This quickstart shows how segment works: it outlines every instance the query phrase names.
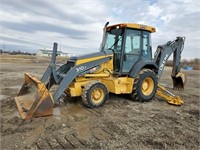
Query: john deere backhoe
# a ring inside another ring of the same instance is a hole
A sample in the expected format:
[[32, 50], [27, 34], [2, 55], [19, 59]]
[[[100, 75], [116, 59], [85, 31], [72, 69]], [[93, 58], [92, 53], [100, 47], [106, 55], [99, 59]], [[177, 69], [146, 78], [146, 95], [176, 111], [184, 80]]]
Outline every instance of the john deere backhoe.
[[[56, 68], [57, 43], [54, 43], [51, 63], [50, 64], [40, 80], [25, 72], [25, 82], [19, 92], [15, 99], [19, 112], [22, 118], [25, 119], [36, 117], [52, 115], [54, 104], [61, 96], [64, 93], [71, 97], [81, 96], [83, 102], [87, 107], [94, 108], [102, 106], [107, 100], [109, 96], [109, 93], [122, 94], [129, 94], [134, 101], [149, 102], [156, 94], [162, 97], [172, 104], [179, 105], [183, 104], [183, 102], [179, 96], [174, 95], [159, 84], [158, 83], [160, 77], [161, 77], [166, 62], [172, 53], [174, 54], [173, 68], [171, 76], [173, 80], [173, 86], [177, 89], [184, 89], [185, 77], [180, 71], [180, 57], [183, 49], [185, 38], [183, 37], [177, 37], [175, 41], [170, 41], [163, 45], [158, 46], [153, 60], [152, 56], [151, 34], [157, 30], [153, 27], [144, 25], [128, 23], [124, 23], [108, 26], [107, 22], [103, 31], [104, 31], [102, 43], [99, 52], [77, 57], [72, 57], [58, 68]], [[51, 94], [50, 90], [53, 85], [58, 85], [55, 93]]]

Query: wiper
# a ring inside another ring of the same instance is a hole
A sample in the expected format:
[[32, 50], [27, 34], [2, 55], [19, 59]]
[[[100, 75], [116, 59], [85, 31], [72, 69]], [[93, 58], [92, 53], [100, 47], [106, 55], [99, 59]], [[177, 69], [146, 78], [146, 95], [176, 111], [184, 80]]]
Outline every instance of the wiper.
[[107, 49], [112, 49], [115, 44], [118, 43], [119, 40], [122, 39], [122, 34], [121, 37], [118, 38], [113, 45], [109, 48]]
[[107, 49], [112, 49], [115, 44], [118, 43], [119, 40], [121, 40], [124, 33], [123, 30], [120, 36], [122, 36], [118, 38], [113, 45], [109, 48]]

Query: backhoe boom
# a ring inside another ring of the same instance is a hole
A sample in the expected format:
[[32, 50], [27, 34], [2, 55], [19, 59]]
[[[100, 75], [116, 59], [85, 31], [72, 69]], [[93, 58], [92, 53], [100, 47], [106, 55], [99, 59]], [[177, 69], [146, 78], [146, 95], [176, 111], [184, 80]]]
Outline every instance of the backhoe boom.
[[171, 75], [173, 82], [173, 84], [174, 88], [179, 89], [184, 89], [185, 77], [180, 71], [180, 65], [181, 53], [183, 49], [185, 40], [185, 37], [177, 37], [176, 40], [167, 42], [167, 43], [163, 45], [159, 45], [154, 55], [154, 59], [155, 63], [158, 67], [158, 71], [157, 76], [158, 74], [158, 79], [161, 77], [166, 63], [169, 58], [173, 52], [173, 66]]

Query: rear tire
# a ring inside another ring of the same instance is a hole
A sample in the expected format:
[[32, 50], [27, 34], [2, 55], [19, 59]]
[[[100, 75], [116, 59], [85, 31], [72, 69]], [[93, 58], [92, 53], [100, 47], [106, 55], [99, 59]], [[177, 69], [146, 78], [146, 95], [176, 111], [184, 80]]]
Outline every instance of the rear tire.
[[109, 93], [106, 87], [105, 86], [105, 85], [98, 81], [93, 81], [91, 82], [84, 87], [82, 93], [81, 98], [82, 96], [82, 100], [84, 104], [85, 105], [90, 108], [96, 108], [101, 106], [104, 105], [107, 100], [109, 96]]
[[133, 89], [132, 93], [130, 95], [133, 100], [143, 102], [147, 102], [149, 101], [155, 96], [157, 88], [157, 77], [155, 73], [152, 70], [148, 69], [142, 69], [137, 75], [135, 78], [134, 82]]

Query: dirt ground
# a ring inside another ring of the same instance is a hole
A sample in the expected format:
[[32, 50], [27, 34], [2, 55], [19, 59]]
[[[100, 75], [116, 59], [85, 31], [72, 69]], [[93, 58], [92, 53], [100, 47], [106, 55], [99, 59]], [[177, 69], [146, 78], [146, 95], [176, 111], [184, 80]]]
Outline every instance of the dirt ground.
[[54, 108], [54, 115], [49, 117], [35, 118], [25, 121], [20, 118], [14, 99], [24, 81], [24, 72], [29, 72], [37, 77], [41, 77], [48, 64], [47, 60], [31, 56], [24, 57], [8, 56], [1, 55], [0, 58], [0, 81], [1, 91], [0, 96], [1, 108], [1, 112], [0, 116], [1, 120], [1, 149], [88, 149], [161, 149], [199, 149], [200, 141], [199, 143], [200, 134], [199, 129], [199, 99], [200, 71], [183, 71], [187, 76], [187, 83], [185, 87], [185, 91], [172, 91], [172, 81], [170, 75], [170, 68], [166, 68], [164, 73], [160, 82], [169, 90], [174, 93], [181, 96], [184, 101], [184, 105], [179, 107], [170, 105], [160, 98], [156, 96], [151, 102], [145, 103], [134, 102], [129, 99], [127, 95], [117, 95], [111, 94], [108, 102], [102, 108], [96, 109], [89, 109], [82, 105], [81, 98], [73, 100], [61, 101], [60, 105]]

